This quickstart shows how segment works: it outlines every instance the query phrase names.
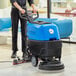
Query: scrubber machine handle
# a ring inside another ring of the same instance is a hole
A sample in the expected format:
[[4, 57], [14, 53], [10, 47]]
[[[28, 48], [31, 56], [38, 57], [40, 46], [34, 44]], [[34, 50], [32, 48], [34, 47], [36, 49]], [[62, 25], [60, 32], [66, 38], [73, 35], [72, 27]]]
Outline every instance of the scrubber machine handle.
[[39, 15], [38, 10], [36, 13], [32, 13], [34, 12], [30, 10], [27, 10], [27, 8], [22, 8], [25, 9], [25, 14], [21, 14], [21, 12], [19, 12], [20, 18], [24, 19], [30, 22], [30, 23], [34, 23], [32, 22], [39, 17]]

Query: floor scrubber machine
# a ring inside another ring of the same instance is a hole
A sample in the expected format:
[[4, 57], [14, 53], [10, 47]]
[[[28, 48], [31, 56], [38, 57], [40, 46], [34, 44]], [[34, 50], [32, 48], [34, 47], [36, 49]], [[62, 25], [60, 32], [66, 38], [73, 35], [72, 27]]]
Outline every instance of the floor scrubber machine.
[[28, 51], [27, 49], [28, 54], [32, 56], [31, 60], [32, 62], [32, 64], [35, 68], [38, 64], [39, 62], [39, 69], [44, 70], [59, 70], [64, 69], [64, 64], [62, 63], [61, 62], [62, 44], [62, 40], [61, 42], [60, 37], [58, 29], [56, 25], [55, 24], [41, 21], [37, 20], [39, 21], [33, 21], [39, 17], [38, 11], [37, 14], [33, 14], [33, 12], [31, 16], [29, 12], [28, 14], [28, 12], [25, 8], [26, 13], [25, 15], [21, 15], [20, 13], [21, 18], [23, 18], [27, 20], [28, 21], [27, 26], [27, 31], [28, 43], [27, 47], [28, 45]]

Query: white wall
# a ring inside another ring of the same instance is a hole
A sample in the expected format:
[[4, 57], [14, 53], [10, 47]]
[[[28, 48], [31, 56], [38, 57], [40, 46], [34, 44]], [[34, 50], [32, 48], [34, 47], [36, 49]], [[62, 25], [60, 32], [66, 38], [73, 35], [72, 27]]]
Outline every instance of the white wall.
[[11, 7], [7, 7], [9, 8], [0, 9], [0, 18], [5, 18], [10, 17], [11, 9]]
[[47, 0], [39, 0], [39, 5], [41, 8], [46, 7], [47, 7]]
[[9, 1], [10, 0], [0, 0], [0, 9], [8, 7]]

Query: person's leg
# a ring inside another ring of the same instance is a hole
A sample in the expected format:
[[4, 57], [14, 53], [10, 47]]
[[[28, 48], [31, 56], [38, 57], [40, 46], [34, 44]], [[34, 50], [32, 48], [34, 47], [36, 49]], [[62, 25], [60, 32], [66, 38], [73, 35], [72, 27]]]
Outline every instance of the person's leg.
[[22, 43], [22, 52], [26, 52], [26, 37], [27, 39], [26, 32], [26, 28], [27, 24], [26, 26], [26, 20], [22, 19], [20, 19], [21, 25], [21, 31]]
[[15, 58], [16, 56], [16, 52], [18, 51], [17, 44], [17, 40], [18, 28], [18, 23], [19, 19], [18, 10], [14, 8], [13, 8], [11, 12], [11, 16], [12, 24], [12, 48], [13, 52], [11, 58]]
[[21, 23], [21, 29], [22, 41], [22, 48], [23, 56], [22, 56], [24, 60], [28, 61], [32, 60], [31, 59], [27, 52], [27, 37], [26, 32], [27, 34], [27, 28], [26, 30], [27, 26], [27, 23], [25, 22], [28, 22], [23, 19], [20, 19]]

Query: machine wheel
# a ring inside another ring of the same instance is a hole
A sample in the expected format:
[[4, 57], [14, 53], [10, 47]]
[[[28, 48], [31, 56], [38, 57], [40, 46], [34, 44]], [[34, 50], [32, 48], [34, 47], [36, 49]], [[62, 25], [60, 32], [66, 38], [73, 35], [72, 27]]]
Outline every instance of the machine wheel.
[[19, 61], [15, 59], [14, 61], [13, 59], [13, 65], [16, 65], [18, 62]]
[[33, 55], [31, 61], [32, 59], [32, 64], [35, 68], [38, 64], [38, 57], [34, 56]]

